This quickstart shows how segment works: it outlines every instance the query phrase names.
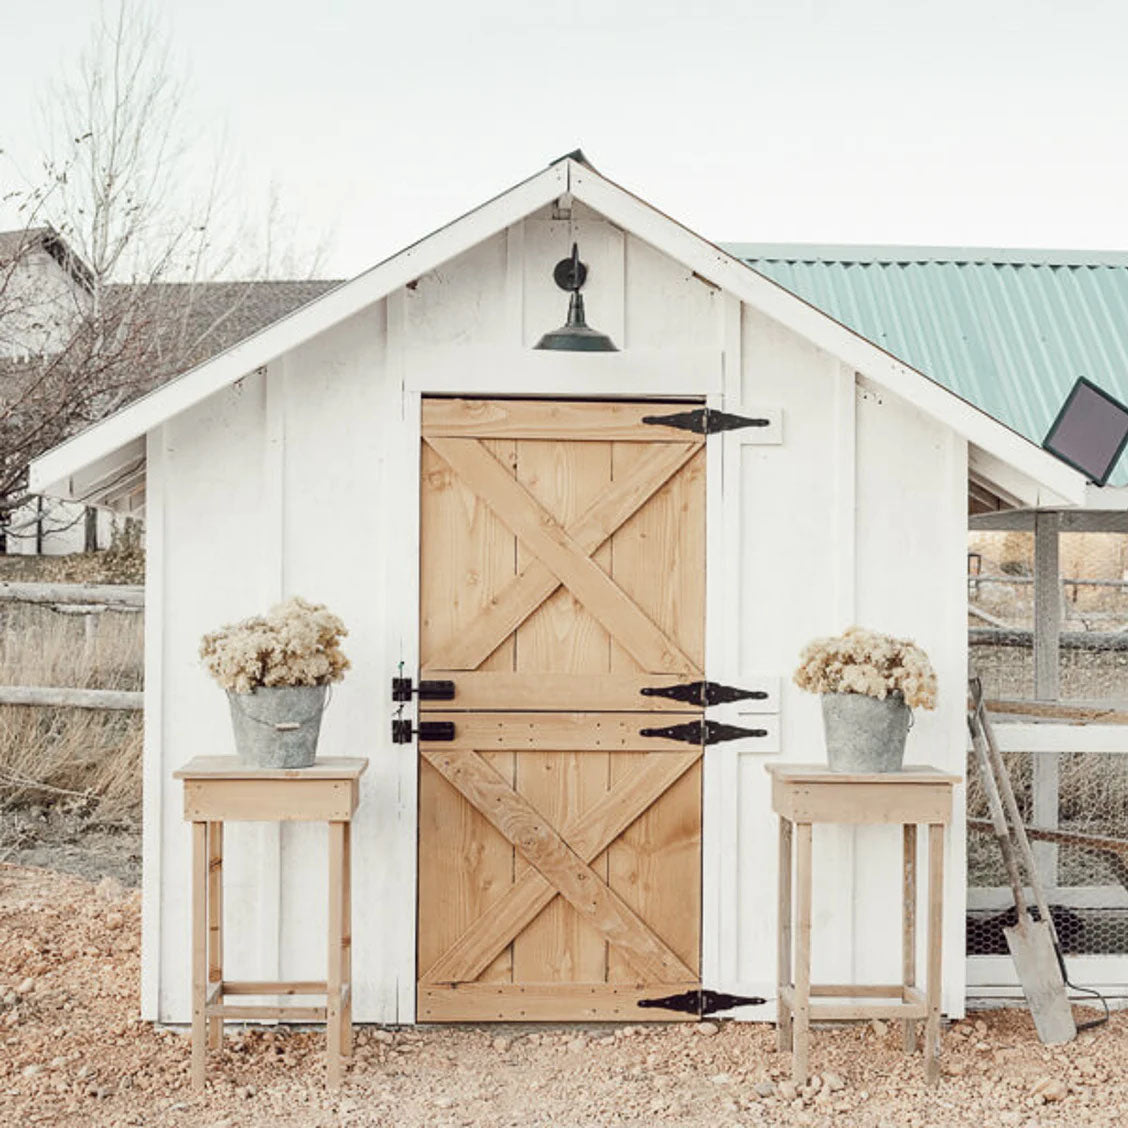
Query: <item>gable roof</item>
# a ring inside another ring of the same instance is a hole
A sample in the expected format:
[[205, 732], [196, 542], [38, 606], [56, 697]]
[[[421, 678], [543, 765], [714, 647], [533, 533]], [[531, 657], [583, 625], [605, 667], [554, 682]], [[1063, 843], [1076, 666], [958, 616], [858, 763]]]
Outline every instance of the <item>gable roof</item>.
[[[764, 244], [728, 244], [728, 249], [754, 268], [1036, 443], [1044, 437], [1077, 376], [1086, 376], [1120, 400], [1128, 403], [1128, 253], [1055, 250], [1007, 250], [972, 248], [823, 246]], [[1128, 460], [1123, 460], [1108, 484], [1128, 485]]]
[[1084, 478], [999, 421], [756, 271], [602, 175], [576, 153], [566, 157], [299, 310], [284, 317], [224, 353], [186, 373], [37, 459], [30, 469], [32, 490], [72, 496], [68, 478], [96, 464], [105, 472], [115, 452], [128, 451], [136, 459], [141, 440], [149, 430], [343, 320], [493, 234], [568, 194], [613, 222], [836, 357], [870, 379], [947, 424], [1020, 482], [1027, 503], [1084, 504], [1086, 494]]

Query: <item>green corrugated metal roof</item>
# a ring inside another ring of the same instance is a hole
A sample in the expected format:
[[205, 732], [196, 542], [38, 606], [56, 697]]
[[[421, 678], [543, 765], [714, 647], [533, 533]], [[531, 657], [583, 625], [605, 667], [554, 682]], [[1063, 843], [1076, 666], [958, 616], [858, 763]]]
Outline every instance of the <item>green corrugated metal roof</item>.
[[[1077, 376], [1085, 376], [1120, 400], [1128, 403], [1128, 253], [958, 248], [821, 246], [764, 244], [725, 244], [725, 249], [800, 297], [1035, 442], [1040, 443]], [[1128, 468], [1123, 460], [1108, 484], [1128, 485]]]

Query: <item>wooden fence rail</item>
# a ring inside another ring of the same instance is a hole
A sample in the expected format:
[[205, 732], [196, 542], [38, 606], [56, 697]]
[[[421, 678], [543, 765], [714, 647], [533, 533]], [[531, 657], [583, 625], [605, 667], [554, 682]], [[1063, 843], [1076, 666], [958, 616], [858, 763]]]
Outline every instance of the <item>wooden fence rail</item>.
[[[144, 589], [142, 585], [0, 582], [0, 603], [19, 603], [45, 605], [60, 611], [76, 614], [90, 614], [107, 611], [124, 612], [138, 612], [144, 609]], [[143, 709], [144, 692], [53, 686], [24, 686], [0, 685], [0, 706], [56, 707], [101, 710], [139, 711]], [[91, 627], [94, 621], [87, 619]]]
[[33, 687], [0, 685], [0, 705], [46, 707], [65, 707], [100, 710], [115, 710], [138, 711], [143, 709], [144, 695], [142, 691], [127, 691], [62, 687]]
[[90, 609], [139, 610], [144, 608], [144, 585], [130, 585], [0, 582], [0, 602], [6, 602], [69, 606], [79, 606]]

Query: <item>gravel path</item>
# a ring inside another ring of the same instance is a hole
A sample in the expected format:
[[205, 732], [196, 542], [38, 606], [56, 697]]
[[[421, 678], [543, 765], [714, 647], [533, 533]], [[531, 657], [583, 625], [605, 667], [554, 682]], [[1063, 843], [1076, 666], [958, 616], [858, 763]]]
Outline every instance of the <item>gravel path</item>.
[[943, 1078], [936, 1090], [923, 1085], [920, 1056], [905, 1059], [899, 1051], [900, 1030], [875, 1024], [814, 1032], [811, 1065], [820, 1072], [808, 1088], [796, 1093], [787, 1080], [790, 1055], [777, 1054], [769, 1027], [733, 1023], [667, 1026], [358, 1028], [357, 1055], [340, 1096], [327, 1095], [323, 1085], [323, 1037], [318, 1033], [259, 1030], [227, 1036], [223, 1052], [210, 1055], [208, 1092], [197, 1098], [188, 1089], [188, 1044], [183, 1034], [136, 1020], [139, 966], [139, 896], [109, 877], [96, 885], [75, 876], [8, 865], [0, 874], [0, 1125], [262, 1128], [532, 1126], [802, 1125], [871, 1128], [1122, 1125], [1128, 1105], [1128, 1014], [1114, 1014], [1111, 1025], [1064, 1048], [1041, 1047], [1024, 1012], [998, 1011], [975, 1016], [946, 1032]]

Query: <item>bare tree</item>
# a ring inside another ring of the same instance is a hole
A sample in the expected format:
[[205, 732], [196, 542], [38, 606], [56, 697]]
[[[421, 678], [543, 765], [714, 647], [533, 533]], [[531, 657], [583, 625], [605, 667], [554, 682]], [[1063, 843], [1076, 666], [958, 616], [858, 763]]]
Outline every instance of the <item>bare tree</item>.
[[[153, 11], [141, 0], [117, 0], [97, 17], [87, 47], [72, 75], [49, 90], [42, 118], [50, 140], [36, 181], [6, 197], [20, 216], [21, 229], [0, 235], [0, 535], [10, 523], [4, 519], [26, 502], [26, 467], [32, 458], [146, 390], [206, 358], [262, 322], [262, 311], [249, 310], [257, 282], [270, 276], [279, 243], [277, 198], [258, 213], [264, 217], [252, 228], [228, 193], [236, 177], [222, 155], [191, 134], [185, 111], [185, 85], [170, 60], [168, 38]], [[308, 279], [318, 264], [320, 248], [306, 257]], [[298, 290], [293, 295], [294, 306], [315, 295]]]

